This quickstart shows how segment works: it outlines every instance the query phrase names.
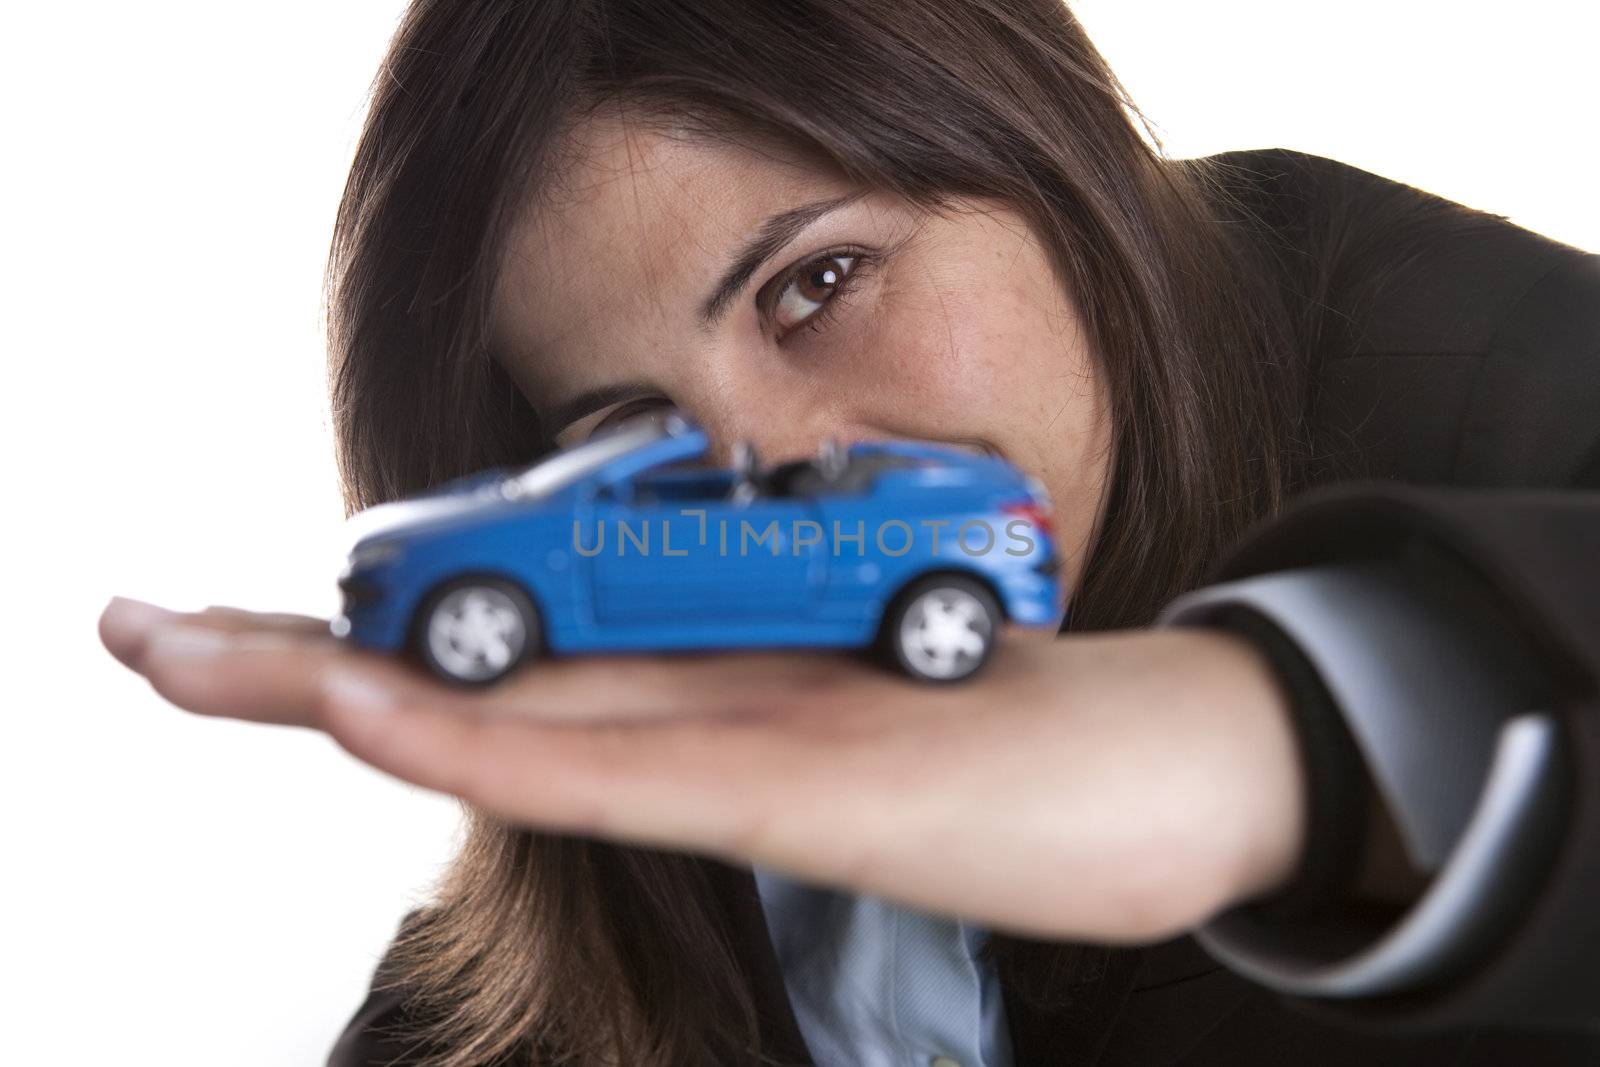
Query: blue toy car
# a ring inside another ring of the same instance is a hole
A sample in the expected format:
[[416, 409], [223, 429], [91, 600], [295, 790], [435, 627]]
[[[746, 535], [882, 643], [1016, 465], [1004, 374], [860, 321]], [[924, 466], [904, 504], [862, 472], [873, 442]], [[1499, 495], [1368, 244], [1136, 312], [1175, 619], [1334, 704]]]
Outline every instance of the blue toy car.
[[1062, 611], [1044, 487], [1002, 460], [935, 445], [892, 441], [823, 446], [816, 457], [763, 468], [748, 444], [737, 447], [731, 467], [707, 465], [708, 435], [676, 411], [630, 421], [524, 468], [498, 468], [450, 482], [416, 498], [369, 508], [350, 519], [358, 535], [340, 584], [344, 601], [332, 632], [364, 647], [411, 655], [446, 681], [477, 686], [498, 680], [536, 654], [729, 649], [761, 647], [876, 648], [914, 678], [943, 683], [969, 677], [988, 660], [1002, 623], [1055, 627]]

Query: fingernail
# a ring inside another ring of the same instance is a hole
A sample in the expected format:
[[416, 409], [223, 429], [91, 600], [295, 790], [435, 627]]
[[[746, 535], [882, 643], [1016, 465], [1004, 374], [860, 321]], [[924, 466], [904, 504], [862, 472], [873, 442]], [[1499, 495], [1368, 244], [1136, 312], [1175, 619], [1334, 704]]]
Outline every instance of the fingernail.
[[141, 600], [116, 596], [112, 596], [102, 612], [102, 623], [105, 628], [119, 637], [137, 638], [158, 626], [169, 622], [177, 617], [178, 613]]
[[221, 632], [204, 628], [180, 625], [160, 628], [151, 636], [147, 651], [147, 656], [172, 660], [200, 660], [218, 655], [230, 646], [231, 638]]

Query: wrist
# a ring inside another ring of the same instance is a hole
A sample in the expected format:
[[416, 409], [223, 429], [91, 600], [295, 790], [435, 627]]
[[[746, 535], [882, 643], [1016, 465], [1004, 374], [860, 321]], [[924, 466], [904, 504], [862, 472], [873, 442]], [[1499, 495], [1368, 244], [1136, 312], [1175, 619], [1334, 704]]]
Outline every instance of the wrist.
[[1078, 706], [1097, 710], [1088, 716], [1107, 736], [1087, 739], [1102, 786], [1118, 797], [1107, 817], [1106, 889], [1135, 918], [1118, 926], [1116, 939], [1134, 942], [1160, 941], [1198, 926], [1234, 905], [1271, 891], [1291, 878], [1304, 840], [1306, 791], [1288, 697], [1266, 657], [1246, 638], [1208, 627], [1183, 627], [1070, 639]]
[[1231, 824], [1218, 828], [1218, 872], [1215, 895], [1200, 918], [1244, 901], [1265, 895], [1287, 884], [1296, 869], [1306, 837], [1307, 791], [1289, 695], [1267, 655], [1248, 638], [1221, 629], [1197, 628], [1181, 631], [1189, 646], [1185, 655], [1205, 668], [1195, 670], [1195, 677], [1208, 686], [1208, 703], [1215, 709], [1216, 725], [1229, 739], [1226, 762], [1216, 770], [1221, 808], [1232, 815]]

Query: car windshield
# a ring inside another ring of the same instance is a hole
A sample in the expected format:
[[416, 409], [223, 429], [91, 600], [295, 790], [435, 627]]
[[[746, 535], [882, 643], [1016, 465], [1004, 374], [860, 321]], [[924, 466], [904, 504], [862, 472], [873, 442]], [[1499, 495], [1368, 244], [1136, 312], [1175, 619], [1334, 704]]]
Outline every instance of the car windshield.
[[568, 449], [513, 474], [506, 483], [508, 493], [523, 497], [543, 496], [560, 489], [592, 473], [606, 464], [647, 444], [673, 435], [674, 430], [666, 420], [646, 418], [630, 421], [623, 426]]
[[878, 475], [886, 471], [923, 466], [925, 461], [917, 457], [888, 452], [869, 451], [864, 453], [853, 453], [840, 465], [816, 459], [793, 460], [773, 467], [758, 479], [762, 491], [768, 496], [815, 496], [827, 494], [861, 493], [871, 489]]

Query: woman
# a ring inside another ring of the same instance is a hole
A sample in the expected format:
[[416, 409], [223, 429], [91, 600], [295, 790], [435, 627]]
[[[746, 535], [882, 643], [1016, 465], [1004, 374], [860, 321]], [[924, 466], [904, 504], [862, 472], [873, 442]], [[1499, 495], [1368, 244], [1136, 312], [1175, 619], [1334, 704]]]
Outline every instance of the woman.
[[792, 654], [625, 657], [543, 664], [490, 693], [465, 697], [337, 644], [322, 621], [215, 610], [187, 617], [116, 601], [101, 620], [107, 646], [186, 709], [319, 727], [374, 766], [468, 801], [472, 833], [434, 902], [411, 917], [330, 1063], [1164, 1063], [1579, 1062], [1598, 1052], [1592, 968], [1561, 948], [1596, 932], [1600, 829], [1582, 774], [1600, 759], [1592, 546], [1600, 540], [1600, 276], [1595, 257], [1351, 167], [1282, 150], [1166, 160], [1141, 139], [1119, 86], [1069, 13], [1054, 0], [454, 2], [417, 2], [390, 49], [341, 210], [332, 266], [334, 408], [349, 507], [369, 506], [490, 464], [517, 462], [670, 402], [698, 419], [724, 451], [743, 438], [771, 461], [810, 452], [821, 437], [925, 437], [996, 451], [1041, 478], [1053, 496], [1071, 617], [1058, 641], [1007, 643], [972, 684], [930, 692], [845, 657]]

